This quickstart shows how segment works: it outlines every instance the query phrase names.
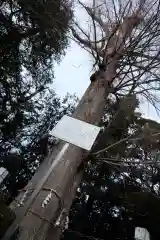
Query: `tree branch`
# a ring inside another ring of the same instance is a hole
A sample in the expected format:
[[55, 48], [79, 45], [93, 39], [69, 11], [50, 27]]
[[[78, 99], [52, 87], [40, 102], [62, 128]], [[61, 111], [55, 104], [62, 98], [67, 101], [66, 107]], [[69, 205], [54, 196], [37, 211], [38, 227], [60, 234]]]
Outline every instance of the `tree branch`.
[[152, 56], [145, 54], [144, 54], [140, 52], [140, 53], [132, 51], [127, 51], [127, 55], [128, 54], [131, 56], [139, 57], [148, 59], [149, 60], [154, 60], [152, 59], [159, 61], [160, 63], [160, 57], [158, 56], [154, 57], [156, 56]]
[[83, 5], [83, 7], [87, 12], [91, 18], [95, 20], [101, 27], [106, 34], [107, 35], [108, 35], [108, 31], [107, 24], [102, 21], [102, 19], [95, 14], [95, 10], [94, 12], [90, 7], [88, 7], [80, 1], [77, 2], [79, 2], [82, 7]]
[[77, 33], [73, 27], [71, 27], [71, 30], [74, 37], [82, 44], [89, 48], [93, 47], [92, 48], [94, 47], [92, 45], [91, 47], [91, 42], [85, 39], [81, 38], [79, 34]]
[[[144, 136], [143, 136], [136, 138], [132, 138], [133, 136], [132, 135], [127, 137], [123, 139], [122, 139], [117, 142], [113, 143], [112, 145], [108, 146], [105, 148], [101, 150], [91, 154], [94, 155], [98, 155], [100, 153], [107, 151], [112, 148], [123, 142], [127, 141], [128, 139], [129, 142], [132, 141], [130, 142], [140, 140], [144, 138]], [[156, 133], [154, 134], [150, 135], [152, 136], [156, 136], [160, 135], [160, 133]]]

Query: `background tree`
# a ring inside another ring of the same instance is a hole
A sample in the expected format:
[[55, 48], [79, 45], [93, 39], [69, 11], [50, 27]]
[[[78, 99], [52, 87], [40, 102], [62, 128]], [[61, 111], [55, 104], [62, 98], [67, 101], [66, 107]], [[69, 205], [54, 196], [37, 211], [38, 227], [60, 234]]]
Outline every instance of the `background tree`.
[[[73, 96], [67, 96], [62, 101], [57, 97], [53, 91], [52, 96], [48, 95], [46, 98], [42, 99], [42, 105], [39, 109], [35, 104], [34, 108], [34, 112], [31, 112], [32, 115], [28, 117], [28, 121], [29, 122], [25, 121], [21, 129], [15, 133], [15, 139], [10, 139], [8, 135], [4, 135], [6, 139], [1, 146], [2, 151], [0, 160], [1, 160], [0, 164], [8, 170], [10, 174], [5, 180], [5, 184], [7, 184], [7, 187], [13, 198], [17, 194], [17, 190], [23, 188], [35, 172], [46, 155], [41, 151], [43, 146], [39, 146], [39, 142], [45, 133], [49, 133], [64, 114], [70, 115], [73, 111], [75, 103], [78, 99]], [[49, 138], [48, 147], [51, 148], [56, 144], [56, 139], [50, 135]], [[39, 107], [41, 104], [41, 100], [38, 101]], [[36, 112], [35, 117], [33, 116]]]
[[[99, 139], [93, 148], [92, 152], [86, 161], [83, 162], [84, 177], [78, 189], [76, 198], [70, 211], [70, 221], [68, 230], [65, 233], [63, 239], [104, 239], [108, 238], [117, 239], [134, 239], [134, 231], [137, 226], [147, 228], [151, 235], [151, 239], [158, 240], [160, 236], [160, 232], [158, 227], [159, 223], [159, 205], [160, 201], [159, 194], [160, 185], [159, 170], [159, 146], [160, 134], [159, 130], [160, 126], [158, 122], [143, 118], [138, 111], [138, 100], [137, 102], [134, 94], [128, 98], [121, 99], [120, 103], [108, 102], [105, 117], [102, 123], [102, 130], [99, 136]], [[147, 130], [144, 128], [148, 126]]]
[[[0, 231], [0, 236], [2, 236], [15, 217], [12, 211], [5, 205], [10, 203], [15, 197], [20, 189], [24, 187], [44, 159], [45, 151], [43, 153], [39, 145], [44, 134], [49, 134], [52, 129], [59, 119], [65, 114], [71, 114], [74, 108], [75, 101], [77, 101], [77, 97], [68, 95], [62, 100], [53, 91], [52, 86], [54, 75], [54, 62], [60, 62], [61, 57], [65, 54], [65, 50], [69, 44], [67, 36], [72, 17], [72, 1], [27, 1], [29, 0], [21, 1], [8, 0], [6, 1], [0, 1], [0, 165], [6, 168], [10, 173], [0, 187], [8, 196], [7, 201], [0, 201], [0, 224], [3, 231]], [[51, 148], [55, 144], [55, 140], [50, 136], [48, 140]]]
[[[9, 170], [10, 174], [8, 181], [9, 181], [8, 187], [13, 197], [17, 194], [17, 190], [25, 185], [37, 168], [45, 156], [38, 149], [38, 145], [41, 138], [45, 133], [49, 133], [57, 121], [65, 114], [70, 114], [73, 110], [74, 103], [77, 98], [68, 95], [61, 101], [52, 89], [54, 73], [54, 63], [59, 61], [64, 54], [68, 44], [68, 40], [67, 36], [71, 22], [72, 14], [72, 3], [68, 1], [25, 1], [0, 1], [0, 94], [0, 164]], [[54, 142], [50, 139], [52, 146]]]
[[[54, 60], [59, 61], [68, 43], [67, 38], [67, 34], [72, 14], [71, 13], [71, 4], [66, 1], [64, 2], [57, 2], [47, 1], [42, 4], [40, 0], [33, 3], [29, 1], [1, 1], [0, 20], [0, 48], [1, 56], [0, 69], [1, 75], [0, 108], [1, 137], [4, 143], [8, 138], [11, 139], [15, 138], [15, 134], [23, 127], [25, 121], [26, 125], [30, 119], [36, 118], [37, 110], [41, 111], [46, 101], [54, 94], [51, 90], [50, 93], [47, 89], [52, 82], [53, 78], [53, 68]], [[42, 99], [39, 104], [39, 99]]]

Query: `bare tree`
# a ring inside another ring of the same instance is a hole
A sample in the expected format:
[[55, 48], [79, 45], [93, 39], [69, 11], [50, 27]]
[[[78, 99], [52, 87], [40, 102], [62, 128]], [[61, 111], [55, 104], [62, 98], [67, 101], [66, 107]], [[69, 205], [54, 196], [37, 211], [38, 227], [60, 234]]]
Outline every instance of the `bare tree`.
[[[106, 74], [110, 64], [116, 61], [116, 64], [114, 70], [114, 76], [112, 79], [112, 87], [109, 92], [119, 97], [124, 96], [129, 93], [136, 93], [142, 95], [158, 110], [156, 103], [159, 101], [155, 91], [159, 90], [160, 73], [159, 69], [160, 57], [160, 49], [159, 45], [160, 37], [160, 28], [159, 26], [160, 20], [159, 16], [160, 14], [159, 10], [160, 2], [155, 0], [142, 0], [138, 1], [127, 0], [123, 1], [119, 0], [93, 0], [92, 5], [90, 4], [84, 3], [78, 0], [78, 4], [85, 10], [89, 17], [87, 32], [75, 19], [72, 29], [73, 38], [81, 47], [85, 49], [94, 57], [95, 61], [94, 67], [98, 64], [105, 66]], [[99, 71], [98, 71], [91, 77], [95, 77]]]
[[[92, 82], [86, 91], [74, 113], [73, 117], [92, 124], [98, 125], [105, 113], [106, 100], [109, 95], [114, 94], [117, 98], [136, 93], [142, 94], [151, 102], [156, 106], [156, 99], [153, 90], [159, 90], [159, 74], [158, 70], [159, 58], [158, 34], [159, 28], [159, 2], [152, 0], [128, 1], [115, 0], [109, 1], [97, 0], [93, 0], [92, 5], [87, 5], [78, 0], [78, 4], [84, 8], [90, 18], [88, 31], [85, 31], [75, 19], [71, 28], [74, 39], [84, 48], [91, 53], [95, 60], [95, 67], [97, 64], [99, 68], [91, 77]], [[61, 230], [64, 226], [58, 221], [59, 229], [57, 226], [57, 221], [64, 211], [68, 212], [74, 197], [76, 188], [81, 179], [81, 172], [77, 172], [87, 153], [81, 149], [70, 145], [59, 164], [54, 169], [53, 173], [42, 184], [51, 190], [57, 189], [59, 195], [63, 200], [63, 205], [58, 208], [60, 200], [54, 195], [44, 210], [42, 207], [41, 201], [47, 194], [42, 187], [41, 190], [34, 198], [27, 215], [21, 214], [21, 218], [14, 222], [6, 235], [13, 232], [20, 222], [21, 232], [19, 239], [59, 239]], [[46, 238], [48, 232], [48, 228], [50, 224], [55, 225], [50, 230], [50, 236]], [[129, 139], [123, 139], [119, 141], [126, 141]], [[108, 150], [105, 148], [100, 151]], [[76, 187], [73, 186], [75, 181]]]
[[[78, 0], [78, 4], [85, 10], [89, 18], [87, 22], [88, 26], [87, 30], [83, 28], [79, 22], [75, 19], [72, 28], [72, 34], [73, 38], [80, 46], [91, 54], [95, 61], [94, 66], [96, 70], [91, 77], [91, 82], [99, 81], [102, 73], [105, 79], [104, 83], [107, 87], [110, 98], [114, 95], [116, 99], [123, 98], [128, 101], [128, 96], [137, 96], [146, 98], [155, 108], [159, 112], [158, 104], [159, 102], [158, 93], [160, 89], [160, 73], [159, 69], [160, 59], [160, 49], [159, 45], [160, 37], [160, 30], [159, 26], [160, 20], [160, 1], [141, 0], [139, 1], [103, 0], [99, 1], [93, 0], [91, 5]], [[154, 167], [159, 165], [159, 161], [155, 162], [153, 156], [145, 153], [145, 147], [150, 153], [154, 150], [149, 148], [149, 145], [158, 144], [160, 132], [153, 129], [147, 128], [147, 124], [137, 133], [131, 134], [126, 138], [114, 143], [103, 147], [103, 143], [106, 144], [105, 140], [109, 128], [113, 127], [115, 119], [119, 118], [119, 109], [103, 132], [103, 136], [98, 139], [98, 149], [102, 149], [93, 154], [98, 159], [109, 165], [125, 167], [133, 167], [133, 169], [138, 166], [140, 172], [146, 172], [149, 178], [154, 175], [156, 171]], [[114, 159], [108, 159], [102, 156], [103, 153], [124, 142], [127, 144], [130, 142], [130, 149], [126, 151], [126, 156], [122, 157], [116, 155]], [[145, 144], [143, 156], [138, 162], [133, 161], [131, 149]], [[130, 115], [136, 102], [132, 98], [132, 104], [128, 107], [124, 106], [126, 115]], [[153, 188], [153, 184], [150, 182], [148, 187]]]

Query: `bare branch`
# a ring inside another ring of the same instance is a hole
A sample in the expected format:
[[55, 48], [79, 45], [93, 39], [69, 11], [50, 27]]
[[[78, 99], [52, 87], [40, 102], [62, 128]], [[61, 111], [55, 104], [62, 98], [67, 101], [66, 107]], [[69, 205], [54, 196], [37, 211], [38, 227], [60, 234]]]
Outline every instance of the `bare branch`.
[[[103, 152], [106, 152], [110, 149], [120, 144], [121, 143], [128, 141], [128, 142], [132, 142], [135, 141], [133, 142], [140, 140], [144, 138], [143, 134], [141, 137], [135, 137], [131, 135], [129, 135], [129, 136], [123, 139], [119, 140], [119, 141], [112, 144], [113, 145], [108, 146], [105, 148], [101, 150], [91, 154], [96, 155], [97, 155]], [[159, 136], [160, 134], [160, 133], [155, 133], [151, 135], [152, 137]]]
[[142, 58], [150, 60], [158, 60], [156, 61], [160, 62], [160, 57], [158, 54], [158, 57], [157, 55], [155, 59], [155, 56], [144, 54], [140, 52], [136, 52], [130, 51], [132, 52], [128, 51], [127, 54], [131, 56], [141, 57]]
[[78, 33], [77, 33], [73, 27], [71, 27], [71, 29], [72, 33], [75, 38], [76, 39], [82, 44], [88, 47], [89, 49], [91, 47], [91, 43], [87, 40], [80, 37]]
[[[139, 93], [142, 92], [146, 98], [156, 106], [154, 101], [158, 101], [151, 92], [159, 90], [160, 76], [159, 66], [160, 58], [160, 50], [159, 46], [160, 38], [160, 2], [155, 0], [138, 0], [134, 2], [130, 0], [116, 2], [113, 0], [109, 1], [109, 3], [105, 0], [101, 0], [99, 7], [95, 2], [97, 0], [92, 0], [93, 5], [87, 6], [84, 3], [80, 1], [79, 2], [91, 19], [91, 29], [87, 33], [79, 26], [75, 26], [75, 30], [73, 31], [73, 35], [83, 48], [87, 49], [92, 54], [97, 64], [97, 59], [100, 58], [107, 67], [114, 61], [117, 61], [117, 65], [114, 70], [115, 74], [112, 80], [114, 88], [112, 92], [114, 94], [127, 94], [133, 92]], [[101, 33], [102, 38], [99, 40], [99, 33]], [[104, 29], [107, 25], [107, 37], [106, 34], [106, 28]], [[147, 91], [142, 91], [147, 88]], [[78, 31], [75, 31], [77, 27]]]
[[101, 18], [99, 17], [101, 16], [97, 16], [95, 12], [95, 6], [93, 11], [90, 7], [89, 7], [84, 4], [80, 1], [77, 1], [81, 4], [79, 5], [82, 5], [87, 12], [93, 20], [97, 22], [101, 27], [106, 34], [107, 35], [108, 35], [108, 31], [107, 24], [103, 22]]

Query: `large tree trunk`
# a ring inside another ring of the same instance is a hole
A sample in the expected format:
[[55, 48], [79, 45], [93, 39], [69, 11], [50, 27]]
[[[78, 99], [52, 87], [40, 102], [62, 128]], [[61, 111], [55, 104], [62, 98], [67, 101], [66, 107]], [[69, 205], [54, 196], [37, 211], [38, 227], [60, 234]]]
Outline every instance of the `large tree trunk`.
[[[73, 190], [73, 184], [77, 175], [77, 169], [84, 157], [87, 153], [82, 149], [71, 144], [63, 157], [63, 160], [57, 167], [51, 175], [45, 185], [46, 188], [51, 188], [57, 191], [59, 195], [60, 195], [64, 202], [64, 207], [67, 208], [70, 206], [75, 196], [75, 194], [71, 194], [72, 190], [74, 193], [77, 192]], [[20, 225], [21, 231], [19, 239], [40, 239], [38, 240], [45, 239], [50, 225], [49, 221], [53, 223], [56, 219], [59, 202], [58, 198], [54, 195], [45, 209], [41, 207], [42, 200], [45, 198], [48, 192], [42, 190], [39, 194], [37, 198], [31, 208], [31, 212], [29, 212]], [[105, 86], [104, 79], [97, 79], [97, 81], [90, 85], [81, 100], [73, 116], [77, 118], [86, 122], [98, 125], [103, 115], [107, 95]], [[108, 75], [106, 73], [106, 79], [111, 80], [113, 71], [110, 71]], [[53, 228], [55, 235], [52, 239], [59, 239], [59, 234]], [[37, 216], [39, 215], [48, 220], [43, 220]], [[80, 181], [80, 177], [76, 185], [77, 186]], [[51, 229], [49, 236], [51, 233]]]

